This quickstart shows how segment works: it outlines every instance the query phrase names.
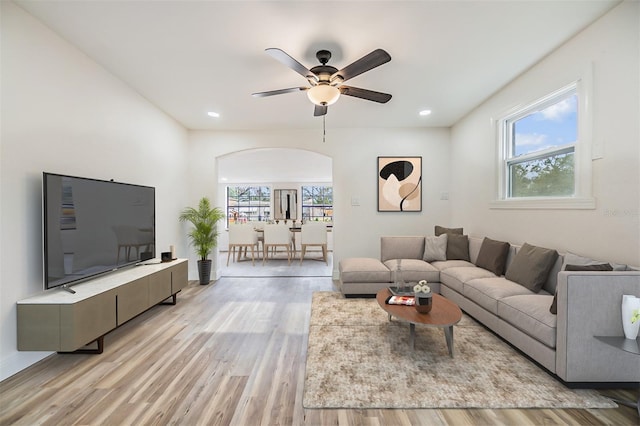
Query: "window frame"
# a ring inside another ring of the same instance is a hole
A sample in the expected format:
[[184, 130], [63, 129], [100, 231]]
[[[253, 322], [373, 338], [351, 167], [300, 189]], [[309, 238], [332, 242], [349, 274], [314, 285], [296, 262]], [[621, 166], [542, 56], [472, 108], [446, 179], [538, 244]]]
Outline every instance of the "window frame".
[[[305, 208], [322, 208], [324, 212], [328, 206], [333, 213], [334, 207], [333, 189], [333, 185], [327, 184], [307, 184], [305, 185], [301, 185], [301, 218], [306, 221], [309, 220], [313, 221], [315, 217], [321, 218], [318, 216], [314, 216], [310, 219], [305, 217]], [[305, 189], [310, 187], [315, 188], [331, 188], [331, 199], [332, 203], [330, 205], [324, 204], [305, 204], [305, 199], [304, 195], [305, 193]], [[323, 222], [333, 222], [334, 214], [330, 215], [330, 220], [323, 220]]]
[[[534, 101], [519, 105], [502, 114], [495, 122], [496, 141], [498, 146], [497, 173], [497, 191], [496, 198], [490, 204], [490, 208], [499, 209], [595, 209], [595, 201], [591, 194], [592, 164], [592, 140], [591, 73], [589, 69], [581, 78]], [[577, 94], [578, 110], [577, 139], [575, 143], [561, 146], [513, 157], [511, 139], [508, 133], [510, 128], [509, 124], [547, 106], [553, 105], [573, 93]], [[574, 154], [574, 194], [570, 196], [510, 197], [510, 178], [509, 174], [511, 165], [570, 152]]]
[[[273, 200], [272, 193], [273, 189], [271, 185], [259, 184], [229, 184], [225, 186], [225, 215], [226, 213], [225, 222], [226, 228], [228, 229], [230, 222], [230, 207], [229, 198], [230, 188], [235, 188], [239, 187], [246, 188], [267, 188], [266, 194], [268, 195], [269, 199], [268, 205], [262, 207], [268, 209], [271, 215], [272, 210], [272, 206]], [[237, 206], [240, 207], [252, 207], [252, 205], [250, 204], [245, 206]], [[263, 217], [262, 221], [270, 220], [271, 216], [267, 219]], [[262, 206], [258, 205], [257, 207], [259, 208]]]

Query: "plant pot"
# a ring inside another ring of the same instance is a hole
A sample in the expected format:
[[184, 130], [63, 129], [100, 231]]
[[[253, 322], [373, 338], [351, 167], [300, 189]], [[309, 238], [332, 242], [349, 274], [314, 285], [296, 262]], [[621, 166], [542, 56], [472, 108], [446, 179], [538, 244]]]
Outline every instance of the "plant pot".
[[210, 258], [205, 260], [199, 260], [197, 261], [199, 277], [200, 284], [203, 285], [209, 284], [211, 276], [212, 262]]
[[432, 293], [415, 293], [415, 304], [414, 306], [418, 313], [425, 314], [430, 312], [432, 308]]

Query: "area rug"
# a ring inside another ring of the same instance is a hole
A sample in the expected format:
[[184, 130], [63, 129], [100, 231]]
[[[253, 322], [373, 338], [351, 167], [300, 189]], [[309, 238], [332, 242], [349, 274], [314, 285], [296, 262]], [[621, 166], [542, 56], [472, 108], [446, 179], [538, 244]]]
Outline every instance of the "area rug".
[[395, 319], [391, 321], [374, 299], [345, 299], [339, 292], [317, 292], [313, 295], [308, 345], [303, 402], [305, 408], [590, 408], [617, 408], [617, 404], [593, 390], [575, 390], [569, 389], [492, 333], [465, 315], [459, 324], [454, 327], [454, 358], [449, 357], [442, 329], [416, 326], [415, 351], [409, 348], [409, 326]]

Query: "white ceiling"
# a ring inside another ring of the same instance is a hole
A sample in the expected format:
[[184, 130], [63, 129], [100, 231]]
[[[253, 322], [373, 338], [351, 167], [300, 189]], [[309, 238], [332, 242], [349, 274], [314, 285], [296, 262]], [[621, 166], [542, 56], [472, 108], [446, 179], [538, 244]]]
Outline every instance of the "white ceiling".
[[[334, 54], [329, 64], [339, 69], [377, 48], [384, 48], [393, 57], [390, 62], [350, 80], [349, 85], [393, 94], [390, 103], [381, 104], [344, 96], [330, 108], [326, 120], [327, 127], [415, 127], [450, 126], [492, 94], [618, 3], [618, 0], [513, 0], [483, 1], [479, 0], [373, 1], [125, 1], [121, 0], [91, 1], [21, 1], [17, 3], [189, 129], [260, 129], [321, 128], [321, 118], [313, 117], [313, 107], [304, 92], [261, 98], [252, 98], [251, 93], [306, 85], [305, 79], [266, 54], [263, 49], [271, 47], [281, 48], [309, 68], [316, 65], [315, 51], [326, 48]], [[423, 108], [434, 112], [428, 118], [417, 115]], [[206, 116], [207, 111], [217, 111], [221, 116], [216, 119]]]

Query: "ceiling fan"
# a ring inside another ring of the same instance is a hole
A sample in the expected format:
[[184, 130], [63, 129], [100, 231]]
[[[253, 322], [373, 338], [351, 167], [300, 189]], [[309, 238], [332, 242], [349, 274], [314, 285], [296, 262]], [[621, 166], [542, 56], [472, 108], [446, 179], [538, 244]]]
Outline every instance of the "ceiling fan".
[[340, 70], [327, 64], [331, 56], [331, 52], [327, 50], [320, 50], [316, 53], [316, 57], [321, 64], [309, 69], [282, 50], [277, 48], [267, 48], [265, 52], [286, 66], [292, 69], [307, 79], [311, 87], [296, 87], [264, 92], [252, 93], [253, 97], [263, 97], [301, 91], [306, 91], [309, 99], [315, 104], [314, 116], [323, 116], [327, 114], [328, 106], [336, 102], [341, 94], [381, 103], [387, 103], [392, 96], [388, 94], [350, 86], [343, 85], [344, 82], [363, 73], [391, 61], [391, 56], [381, 48], [375, 50]]

